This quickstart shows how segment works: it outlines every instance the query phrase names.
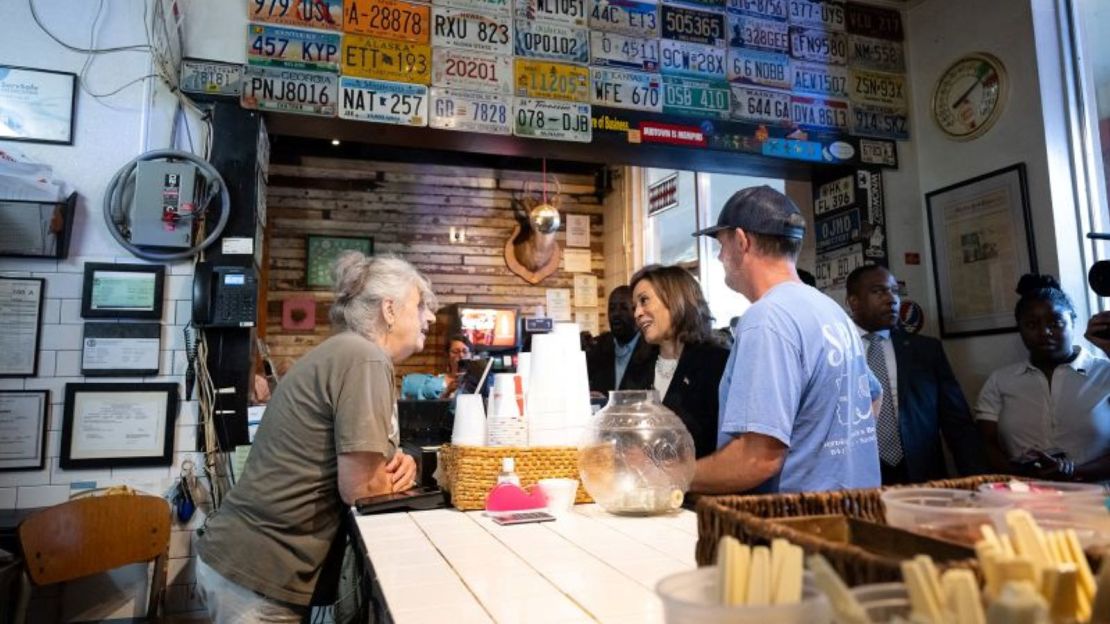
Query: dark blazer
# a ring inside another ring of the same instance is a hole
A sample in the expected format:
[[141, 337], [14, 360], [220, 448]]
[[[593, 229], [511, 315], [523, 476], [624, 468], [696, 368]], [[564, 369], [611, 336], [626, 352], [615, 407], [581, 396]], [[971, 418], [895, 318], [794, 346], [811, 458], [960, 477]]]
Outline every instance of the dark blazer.
[[905, 457], [907, 473], [912, 484], [947, 477], [941, 443], [942, 435], [955, 460], [960, 475], [983, 474], [989, 472], [984, 448], [962, 391], [953, 373], [939, 340], [894, 330], [891, 335], [897, 366], [897, 390], [899, 425]]
[[[590, 391], [606, 393], [617, 388], [615, 377], [615, 340], [609, 331], [599, 336], [592, 348], [587, 353], [587, 363]], [[645, 367], [653, 370], [655, 360], [654, 347], [647, 343], [641, 335], [632, 354], [625, 372], [626, 377], [632, 371], [638, 371]], [[641, 373], [633, 372], [636, 376]]]
[[[720, 345], [705, 343], [691, 343], [684, 346], [673, 378], [662, 403], [677, 414], [686, 425], [694, 440], [697, 458], [708, 455], [716, 450], [718, 431], [718, 407], [719, 385], [729, 357], [729, 350]], [[658, 356], [658, 347], [652, 346], [649, 366], [637, 368], [635, 372], [630, 368], [623, 378], [620, 389], [650, 389], [654, 388], [655, 362]]]

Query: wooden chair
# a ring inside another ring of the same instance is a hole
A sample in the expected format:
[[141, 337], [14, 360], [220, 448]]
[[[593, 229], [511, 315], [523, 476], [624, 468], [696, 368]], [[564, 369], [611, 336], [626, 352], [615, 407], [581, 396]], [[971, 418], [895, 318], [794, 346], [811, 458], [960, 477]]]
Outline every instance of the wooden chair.
[[[77, 499], [48, 508], [27, 518], [20, 524], [18, 532], [25, 562], [25, 573], [34, 586], [54, 584], [108, 571], [129, 564], [154, 561], [154, 570], [151, 578], [147, 612], [147, 621], [158, 621], [164, 611], [171, 515], [168, 503], [160, 497], [137, 495], [109, 495]], [[17, 615], [17, 623], [25, 619], [27, 601], [22, 602], [23, 612]]]

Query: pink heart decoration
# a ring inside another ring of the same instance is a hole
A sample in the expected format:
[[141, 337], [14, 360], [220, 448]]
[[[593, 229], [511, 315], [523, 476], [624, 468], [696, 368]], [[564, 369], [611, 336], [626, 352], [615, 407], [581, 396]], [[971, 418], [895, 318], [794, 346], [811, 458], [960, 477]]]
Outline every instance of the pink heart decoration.
[[530, 494], [520, 487], [512, 484], [502, 483], [494, 487], [487, 496], [485, 507], [487, 511], [502, 512], [538, 509], [545, 508], [547, 503], [545, 495], [540, 488], [534, 488]]

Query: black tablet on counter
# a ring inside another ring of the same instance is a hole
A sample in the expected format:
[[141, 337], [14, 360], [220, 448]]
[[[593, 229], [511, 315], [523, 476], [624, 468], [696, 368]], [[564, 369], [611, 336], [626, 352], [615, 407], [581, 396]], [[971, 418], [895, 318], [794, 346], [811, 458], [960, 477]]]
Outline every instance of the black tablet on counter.
[[367, 497], [356, 500], [355, 507], [360, 514], [365, 515], [384, 513], [420, 511], [447, 507], [446, 493], [439, 488], [431, 487], [416, 487], [405, 491], [382, 495]]

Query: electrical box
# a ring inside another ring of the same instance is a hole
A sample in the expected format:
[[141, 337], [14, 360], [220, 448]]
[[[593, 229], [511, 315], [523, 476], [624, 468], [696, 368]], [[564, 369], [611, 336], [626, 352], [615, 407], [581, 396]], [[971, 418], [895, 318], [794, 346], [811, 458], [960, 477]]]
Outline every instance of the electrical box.
[[134, 193], [130, 208], [130, 240], [134, 245], [173, 248], [188, 248], [192, 246], [195, 228], [195, 212], [200, 208], [197, 204], [199, 194], [196, 165], [188, 163], [149, 161], [140, 161], [136, 167]]

